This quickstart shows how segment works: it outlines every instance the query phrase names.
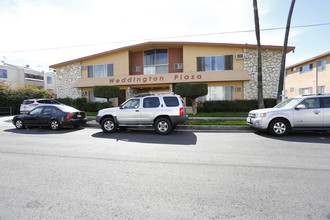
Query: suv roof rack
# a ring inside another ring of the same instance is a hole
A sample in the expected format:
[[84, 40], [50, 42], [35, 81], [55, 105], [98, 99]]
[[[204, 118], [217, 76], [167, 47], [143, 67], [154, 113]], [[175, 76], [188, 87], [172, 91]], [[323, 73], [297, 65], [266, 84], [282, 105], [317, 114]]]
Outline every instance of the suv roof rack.
[[134, 97], [143, 97], [147, 96], [162, 95], [174, 95], [174, 92], [156, 92], [154, 93], [139, 93], [134, 95]]
[[302, 95], [303, 97], [306, 96], [313, 96], [326, 95], [330, 95], [330, 93], [318, 93], [316, 94], [308, 94]]

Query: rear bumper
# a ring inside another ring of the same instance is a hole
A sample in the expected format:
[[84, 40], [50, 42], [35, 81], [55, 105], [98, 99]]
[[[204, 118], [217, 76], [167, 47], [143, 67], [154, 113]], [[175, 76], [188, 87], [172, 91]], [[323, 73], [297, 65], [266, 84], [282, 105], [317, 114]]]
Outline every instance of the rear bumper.
[[173, 126], [176, 126], [178, 124], [183, 124], [186, 120], [187, 122], [188, 116], [189, 115], [184, 115], [186, 116], [170, 116]]
[[85, 126], [87, 122], [87, 121], [86, 117], [85, 119], [72, 119], [66, 120], [61, 122], [61, 126], [64, 127], [71, 127], [76, 125], [79, 126], [77, 125], [81, 126]]

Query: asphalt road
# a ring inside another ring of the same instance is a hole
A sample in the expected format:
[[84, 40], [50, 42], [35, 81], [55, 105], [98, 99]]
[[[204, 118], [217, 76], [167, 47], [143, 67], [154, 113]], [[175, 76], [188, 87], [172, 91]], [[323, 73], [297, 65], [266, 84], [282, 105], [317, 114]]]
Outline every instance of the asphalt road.
[[68, 129], [57, 131], [42, 129], [16, 130], [9, 120], [0, 119], [0, 219], [172, 219], [316, 219], [330, 219], [330, 133], [323, 134], [310, 132], [294, 133], [282, 138], [275, 138], [264, 133], [256, 133], [249, 131], [220, 131], [216, 132], [176, 131], [167, 136], [158, 135], [152, 131], [123, 131], [113, 134], [103, 134], [99, 128]]

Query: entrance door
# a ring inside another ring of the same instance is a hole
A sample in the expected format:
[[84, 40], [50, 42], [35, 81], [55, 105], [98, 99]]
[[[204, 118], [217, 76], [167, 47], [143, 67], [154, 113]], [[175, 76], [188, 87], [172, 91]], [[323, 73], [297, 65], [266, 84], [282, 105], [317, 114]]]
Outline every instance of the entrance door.
[[120, 90], [120, 93], [118, 99], [118, 105], [120, 105], [124, 102], [126, 101], [126, 90]]

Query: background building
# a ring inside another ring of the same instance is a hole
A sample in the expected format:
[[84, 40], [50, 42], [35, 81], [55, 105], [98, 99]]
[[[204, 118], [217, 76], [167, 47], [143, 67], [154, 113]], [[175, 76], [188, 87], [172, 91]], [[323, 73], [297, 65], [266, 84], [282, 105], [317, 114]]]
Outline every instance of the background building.
[[[115, 104], [119, 104], [136, 93], [148, 92], [173, 91], [176, 83], [199, 82], [207, 83], [209, 87], [209, 93], [203, 100], [257, 99], [257, 46], [246, 44], [204, 43], [182, 42], [147, 42], [100, 53], [52, 65], [50, 67], [56, 69], [57, 75], [57, 94], [59, 98], [70, 97], [74, 98], [82, 96], [92, 100], [94, 96], [92, 91], [93, 85], [116, 85], [120, 87], [121, 93]], [[265, 98], [276, 98], [282, 50], [282, 46], [262, 46], [263, 70], [263, 85]], [[294, 47], [288, 47], [288, 52], [294, 49]]]
[[36, 86], [40, 88], [44, 88], [49, 90], [55, 93], [56, 89], [56, 78], [53, 72], [46, 73], [31, 69], [28, 65], [24, 67], [6, 63], [2, 63], [2, 65], [0, 65], [0, 79], [4, 81], [5, 81], [6, 84], [11, 86], [11, 87], [15, 88], [27, 85], [31, 85]]
[[[300, 95], [304, 95], [320, 93], [330, 93], [330, 65], [329, 67], [330, 59], [330, 50], [328, 52], [301, 62], [290, 66], [286, 68], [287, 75], [286, 76], [285, 83], [286, 97], [289, 98], [294, 97]], [[316, 89], [316, 85], [318, 85], [318, 92]]]

